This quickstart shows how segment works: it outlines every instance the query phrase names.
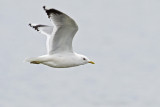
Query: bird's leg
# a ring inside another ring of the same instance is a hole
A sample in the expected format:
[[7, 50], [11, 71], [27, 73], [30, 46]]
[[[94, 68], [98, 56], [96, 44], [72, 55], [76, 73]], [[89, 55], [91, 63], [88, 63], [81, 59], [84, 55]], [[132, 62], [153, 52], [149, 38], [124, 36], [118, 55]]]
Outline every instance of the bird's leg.
[[48, 56], [49, 55], [44, 55], [42, 56], [41, 56], [33, 58], [28, 58], [30, 59], [26, 60], [32, 64], [40, 64], [44, 62], [46, 62], [50, 60]]
[[34, 64], [40, 64], [40, 61], [32, 61], [29, 63]]

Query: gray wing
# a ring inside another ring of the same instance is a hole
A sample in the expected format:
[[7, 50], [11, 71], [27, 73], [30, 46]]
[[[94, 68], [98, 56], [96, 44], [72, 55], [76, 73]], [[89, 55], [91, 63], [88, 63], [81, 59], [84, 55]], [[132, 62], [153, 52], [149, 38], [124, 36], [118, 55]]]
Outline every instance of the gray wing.
[[53, 26], [44, 25], [38, 24], [31, 24], [30, 22], [29, 26], [33, 28], [37, 31], [47, 36], [50, 36], [52, 34], [53, 30]]
[[49, 54], [51, 49], [49, 43], [50, 45], [50, 38], [52, 38], [53, 30], [53, 26], [44, 25], [38, 24], [31, 24], [30, 22], [29, 26], [33, 28], [37, 31], [41, 33], [42, 34], [43, 34], [47, 36], [46, 45], [48, 55]]
[[72, 42], [73, 38], [76, 33], [78, 29], [78, 27], [74, 20], [67, 15], [55, 9], [46, 9], [45, 5], [44, 7], [43, 7], [52, 23], [53, 23], [54, 27], [54, 29], [52, 35], [53, 36], [50, 36], [49, 40], [48, 44], [49, 42], [49, 54], [51, 54], [63, 52], [73, 52], [72, 47]]

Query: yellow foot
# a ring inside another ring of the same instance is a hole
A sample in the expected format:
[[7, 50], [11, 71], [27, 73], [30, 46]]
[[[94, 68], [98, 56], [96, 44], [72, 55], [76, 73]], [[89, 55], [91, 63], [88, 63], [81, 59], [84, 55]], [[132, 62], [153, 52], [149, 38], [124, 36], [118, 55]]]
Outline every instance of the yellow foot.
[[29, 63], [36, 64], [40, 64], [40, 62], [38, 61], [32, 61]]

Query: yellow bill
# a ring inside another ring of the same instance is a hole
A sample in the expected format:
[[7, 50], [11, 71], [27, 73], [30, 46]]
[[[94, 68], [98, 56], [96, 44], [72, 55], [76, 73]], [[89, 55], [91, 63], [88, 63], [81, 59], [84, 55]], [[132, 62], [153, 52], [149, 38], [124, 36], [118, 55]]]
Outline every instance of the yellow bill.
[[95, 64], [93, 61], [89, 61], [88, 63]]

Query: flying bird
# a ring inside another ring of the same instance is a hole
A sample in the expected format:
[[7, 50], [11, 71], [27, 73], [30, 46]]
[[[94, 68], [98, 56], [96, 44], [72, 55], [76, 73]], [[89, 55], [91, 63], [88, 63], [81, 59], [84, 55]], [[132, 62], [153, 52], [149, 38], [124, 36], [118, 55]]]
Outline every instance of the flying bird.
[[26, 59], [26, 61], [31, 63], [32, 64], [43, 64], [51, 67], [58, 68], [65, 68], [77, 66], [82, 65], [89, 63], [94, 64], [94, 62], [90, 60], [85, 56], [77, 53], [73, 51], [72, 46], [72, 41], [74, 36], [78, 30], [78, 27], [75, 21], [70, 17], [64, 13], [58, 10], [52, 8], [47, 10], [45, 6], [43, 6], [43, 10], [44, 9], [53, 25], [53, 26], [44, 25], [36, 24], [31, 24], [30, 22], [29, 26], [33, 28], [37, 31], [45, 35], [46, 35], [47, 39], [46, 43], [47, 53], [46, 55], [38, 56], [39, 57], [30, 58]]

